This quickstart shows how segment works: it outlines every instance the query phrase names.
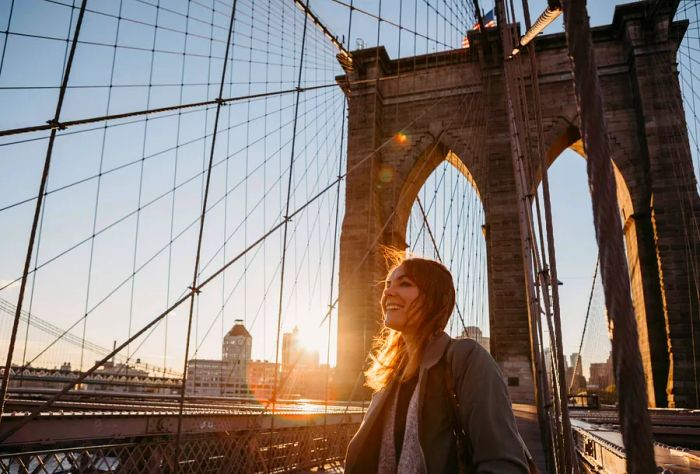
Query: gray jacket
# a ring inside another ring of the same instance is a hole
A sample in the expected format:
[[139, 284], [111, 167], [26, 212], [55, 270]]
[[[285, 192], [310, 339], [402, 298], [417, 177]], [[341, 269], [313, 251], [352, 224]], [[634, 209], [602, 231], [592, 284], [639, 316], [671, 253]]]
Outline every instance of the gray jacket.
[[[448, 400], [444, 374], [446, 366], [443, 356], [450, 361], [456, 390], [460, 403], [460, 421], [470, 440], [473, 455], [471, 460], [477, 473], [520, 474], [528, 473], [527, 461], [519, 437], [507, 390], [500, 371], [490, 354], [477, 343], [471, 339], [455, 340], [447, 348], [451, 337], [443, 333], [429, 342], [425, 350], [419, 371], [418, 388], [418, 433], [424, 466], [423, 472], [432, 473], [458, 472], [456, 441], [452, 429], [451, 407]], [[382, 412], [393, 386], [390, 385], [374, 394], [359, 430], [352, 439], [347, 449], [345, 469], [346, 474], [362, 474], [376, 472], [382, 431]]]

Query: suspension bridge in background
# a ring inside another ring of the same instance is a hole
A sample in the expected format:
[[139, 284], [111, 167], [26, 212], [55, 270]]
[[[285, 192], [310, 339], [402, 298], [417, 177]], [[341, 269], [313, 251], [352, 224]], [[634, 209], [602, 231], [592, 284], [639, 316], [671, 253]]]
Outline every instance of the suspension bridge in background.
[[[656, 465], [677, 473], [700, 471], [700, 350], [699, 199], [700, 149], [696, 108], [700, 100], [700, 6], [694, 0], [652, 0], [616, 6], [611, 23], [590, 28], [584, 2], [495, 0], [492, 7], [476, 1], [212, 0], [11, 0], [0, 5], [0, 230], [0, 348], [5, 356], [0, 391], [0, 473], [115, 472], [340, 472], [348, 442], [359, 426], [370, 396], [362, 376], [382, 318], [378, 304], [387, 268], [382, 249], [396, 248], [442, 261], [453, 273], [458, 302], [446, 330], [452, 337], [472, 337], [488, 348], [504, 373], [521, 433], [542, 472], [656, 472]], [[585, 157], [598, 250], [585, 314], [573, 357], [565, 359], [562, 330], [568, 324], [560, 295], [548, 169], [566, 149]], [[540, 34], [561, 16], [564, 33]]]

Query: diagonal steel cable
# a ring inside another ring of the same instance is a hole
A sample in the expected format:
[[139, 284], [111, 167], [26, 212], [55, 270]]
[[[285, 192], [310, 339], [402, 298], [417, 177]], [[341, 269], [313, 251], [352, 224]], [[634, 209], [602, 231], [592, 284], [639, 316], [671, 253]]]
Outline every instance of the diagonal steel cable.
[[258, 93], [226, 98], [221, 97], [212, 100], [195, 102], [129, 112], [90, 117], [62, 122], [57, 119], [52, 120], [43, 125], [38, 125], [12, 129], [0, 130], [0, 136], [6, 136], [46, 130], [51, 130], [53, 135], [59, 130], [63, 130], [69, 127], [107, 121], [179, 110], [217, 105], [217, 106], [226, 105], [239, 101], [303, 92], [325, 88], [334, 87], [338, 87], [334, 81], [333, 83], [304, 87], [299, 86], [294, 88], [270, 92]]

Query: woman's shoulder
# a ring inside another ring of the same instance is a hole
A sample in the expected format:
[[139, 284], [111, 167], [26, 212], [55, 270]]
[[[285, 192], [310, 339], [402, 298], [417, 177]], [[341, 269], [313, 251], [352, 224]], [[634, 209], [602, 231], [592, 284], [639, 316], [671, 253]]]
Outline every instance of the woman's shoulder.
[[465, 360], [473, 358], [480, 359], [486, 357], [491, 358], [489, 352], [480, 344], [476, 340], [469, 338], [461, 338], [459, 339], [451, 339], [450, 345], [448, 349], [448, 353], [457, 360]]
[[466, 338], [462, 339], [452, 339], [446, 355], [455, 373], [462, 373], [470, 369], [484, 370], [488, 371], [493, 370], [499, 371], [498, 367], [495, 361], [488, 351], [476, 341], [473, 339]]

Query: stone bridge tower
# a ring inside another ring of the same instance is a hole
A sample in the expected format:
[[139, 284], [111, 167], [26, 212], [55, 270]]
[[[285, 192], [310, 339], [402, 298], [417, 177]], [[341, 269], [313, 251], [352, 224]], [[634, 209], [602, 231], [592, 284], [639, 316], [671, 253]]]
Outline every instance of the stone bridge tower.
[[[348, 166], [345, 215], [341, 231], [338, 372], [341, 397], [365, 382], [359, 376], [382, 320], [378, 303], [386, 268], [378, 248], [381, 244], [404, 248], [409, 213], [420, 188], [434, 169], [444, 160], [450, 161], [471, 181], [484, 206], [490, 316], [491, 352], [505, 373], [513, 401], [533, 402], [534, 390], [526, 292], [510, 139], [506, 118], [502, 56], [497, 30], [471, 37], [472, 48], [392, 60], [382, 47], [353, 52], [353, 69], [337, 79], [349, 99]], [[700, 209], [676, 69], [675, 54], [688, 24], [672, 21], [675, 6], [657, 11], [653, 25], [644, 20], [644, 2], [617, 6], [612, 24], [592, 29], [613, 160], [618, 178], [618, 200], [620, 205], [648, 392], [651, 406], [698, 406], [698, 357], [693, 341], [700, 343], [697, 276], [698, 224]], [[571, 70], [564, 33], [540, 37], [536, 43], [547, 155], [550, 165], [564, 149], [571, 147], [585, 157], [581, 144]], [[531, 151], [530, 166], [539, 177], [536, 155]], [[408, 146], [393, 138], [400, 132], [409, 136]], [[529, 68], [525, 68], [524, 83], [529, 88]], [[530, 184], [533, 193], [539, 184], [537, 177]]]

